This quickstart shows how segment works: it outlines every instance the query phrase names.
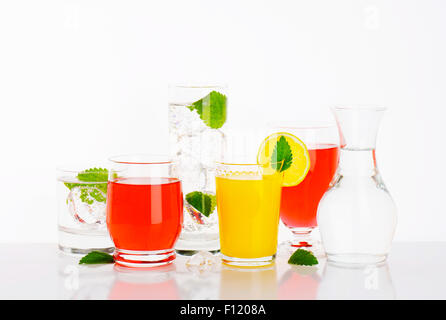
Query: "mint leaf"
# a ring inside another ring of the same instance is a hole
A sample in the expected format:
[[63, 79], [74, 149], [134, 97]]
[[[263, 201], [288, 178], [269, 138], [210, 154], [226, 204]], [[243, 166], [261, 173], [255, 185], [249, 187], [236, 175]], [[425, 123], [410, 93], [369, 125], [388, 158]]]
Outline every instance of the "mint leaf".
[[207, 217], [215, 210], [216, 204], [216, 199], [215, 195], [205, 193], [197, 191], [193, 191], [195, 192], [191, 192], [186, 195], [186, 201], [194, 208], [202, 214]]
[[80, 172], [77, 176], [78, 180], [85, 182], [102, 182], [97, 184], [93, 183], [64, 183], [67, 188], [71, 190], [76, 187], [79, 187], [81, 192], [80, 199], [84, 202], [91, 205], [95, 201], [102, 202], [106, 202], [106, 198], [104, 194], [106, 195], [107, 191], [108, 170], [103, 168], [91, 168]]
[[99, 264], [114, 263], [114, 257], [111, 255], [107, 253], [98, 251], [92, 251], [85, 256], [80, 259], [79, 264]]
[[275, 146], [271, 158], [271, 167], [279, 172], [283, 172], [291, 166], [293, 158], [290, 146], [286, 140], [285, 136], [280, 136], [280, 137]]
[[108, 170], [104, 168], [91, 168], [78, 173], [77, 177], [80, 181], [89, 182], [107, 182], [108, 180]]
[[221, 128], [226, 121], [226, 105], [227, 99], [225, 95], [220, 93], [216, 91], [211, 91], [208, 95], [197, 101], [188, 107], [191, 111], [196, 110], [200, 117], [208, 127], [215, 129]]
[[317, 259], [313, 254], [312, 252], [302, 249], [297, 249], [292, 255], [289, 259], [288, 262], [289, 264], [310, 266], [318, 264], [318, 260]]
[[82, 186], [80, 186], [81, 193], [80, 195], [80, 199], [84, 202], [90, 204], [90, 205], [94, 203], [94, 201], [101, 202], [106, 202], [106, 197], [103, 192], [99, 191], [100, 190], [96, 187], [91, 185], [88, 185], [88, 187]]

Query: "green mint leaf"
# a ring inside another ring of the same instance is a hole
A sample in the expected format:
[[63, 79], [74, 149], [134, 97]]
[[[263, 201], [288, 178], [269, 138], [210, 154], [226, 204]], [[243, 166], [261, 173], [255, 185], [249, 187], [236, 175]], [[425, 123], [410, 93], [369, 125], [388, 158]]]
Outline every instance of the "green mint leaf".
[[90, 204], [90, 205], [94, 203], [94, 201], [101, 202], [106, 202], [106, 197], [103, 192], [99, 190], [96, 186], [100, 186], [96, 184], [93, 188], [90, 184], [89, 186], [80, 186], [81, 192], [80, 199], [84, 202]]
[[207, 126], [214, 129], [217, 129], [223, 126], [226, 120], [227, 107], [226, 109], [227, 100], [226, 96], [216, 91], [211, 91], [208, 95], [197, 101], [188, 107], [191, 111], [196, 110], [200, 117]]
[[99, 264], [114, 263], [114, 257], [111, 255], [107, 253], [98, 251], [92, 251], [85, 256], [80, 259], [79, 264]]
[[80, 184], [74, 183], [64, 183], [64, 184], [67, 188], [71, 190], [72, 189], [77, 186], [80, 186]]
[[312, 252], [302, 249], [297, 249], [292, 255], [289, 259], [288, 262], [289, 264], [310, 266], [318, 264], [318, 260], [317, 259], [313, 254]]
[[279, 172], [283, 172], [291, 166], [293, 158], [291, 149], [289, 144], [284, 136], [280, 136], [280, 137], [275, 146], [271, 158], [271, 167]]
[[107, 182], [108, 180], [108, 170], [104, 168], [91, 168], [78, 173], [77, 177], [80, 181], [89, 182]]
[[102, 202], [106, 202], [106, 198], [107, 188], [108, 174], [108, 170], [103, 168], [91, 168], [80, 172], [77, 176], [78, 180], [85, 182], [102, 182], [97, 184], [85, 183], [64, 183], [67, 188], [71, 190], [75, 187], [79, 187], [81, 191], [80, 197], [81, 201], [91, 205], [95, 201]]
[[215, 195], [205, 193], [197, 191], [193, 191], [195, 192], [191, 192], [186, 195], [186, 201], [194, 208], [202, 214], [207, 217], [215, 210], [216, 204], [216, 199]]

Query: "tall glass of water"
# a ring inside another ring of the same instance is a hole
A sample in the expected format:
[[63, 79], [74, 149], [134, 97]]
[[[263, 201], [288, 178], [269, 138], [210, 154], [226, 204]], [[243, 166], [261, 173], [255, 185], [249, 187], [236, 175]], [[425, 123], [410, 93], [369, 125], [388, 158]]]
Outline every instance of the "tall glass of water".
[[225, 141], [225, 128], [227, 124], [227, 90], [225, 86], [209, 85], [169, 85], [169, 116], [170, 154], [172, 158], [178, 165], [178, 174], [183, 184], [184, 200], [184, 223], [182, 232], [176, 246], [176, 250], [181, 253], [193, 253], [200, 250], [211, 251], [219, 251], [219, 245], [218, 216], [216, 210], [215, 183], [215, 176], [216, 162], [222, 159]]

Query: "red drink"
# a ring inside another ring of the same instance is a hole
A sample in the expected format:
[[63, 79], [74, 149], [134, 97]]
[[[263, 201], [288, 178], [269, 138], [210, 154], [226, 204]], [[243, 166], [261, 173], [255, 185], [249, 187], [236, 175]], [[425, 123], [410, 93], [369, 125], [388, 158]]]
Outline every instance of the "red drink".
[[173, 250], [174, 245], [180, 234], [183, 217], [183, 200], [180, 181], [175, 178], [122, 178], [108, 183], [107, 202], [107, 224], [110, 235], [117, 249], [128, 251], [146, 251]]
[[339, 153], [339, 148], [335, 145], [317, 145], [316, 148], [308, 149], [311, 164], [308, 174], [302, 182], [296, 186], [290, 187], [282, 187], [281, 209], [280, 213], [283, 223], [289, 228], [313, 228], [317, 226], [316, 217], [318, 205], [321, 198], [328, 188], [329, 184], [335, 173], [338, 165]]

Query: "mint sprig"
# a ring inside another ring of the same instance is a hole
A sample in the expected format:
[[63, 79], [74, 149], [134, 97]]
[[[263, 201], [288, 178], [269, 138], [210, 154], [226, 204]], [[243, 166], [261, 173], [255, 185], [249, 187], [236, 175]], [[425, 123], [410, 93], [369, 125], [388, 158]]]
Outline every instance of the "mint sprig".
[[99, 251], [92, 251], [80, 259], [79, 264], [101, 264], [114, 263], [114, 257], [111, 255], [107, 253]]
[[195, 191], [187, 194], [185, 198], [188, 203], [194, 208], [202, 214], [207, 217], [215, 210], [216, 204], [216, 199], [215, 195], [210, 194], [201, 192], [199, 191]]
[[[81, 193], [80, 196], [81, 201], [91, 205], [94, 201], [101, 202], [106, 202], [106, 197], [104, 196], [107, 192], [108, 170], [103, 168], [91, 168], [78, 173], [77, 176], [78, 180], [85, 182], [89, 182], [91, 183], [64, 183], [67, 188], [71, 190], [76, 187], [79, 187]], [[102, 182], [96, 184], [91, 182]]]
[[318, 261], [316, 257], [314, 256], [312, 252], [302, 249], [297, 249], [291, 256], [288, 261], [289, 264], [296, 265], [301, 265], [308, 266], [317, 265]]
[[227, 106], [227, 99], [225, 95], [220, 93], [216, 91], [213, 91], [201, 99], [193, 103], [188, 107], [191, 111], [195, 110], [206, 125], [211, 128], [216, 129], [221, 128], [226, 121]]
[[278, 172], [282, 172], [289, 168], [292, 164], [293, 158], [292, 152], [289, 144], [284, 136], [280, 136], [274, 148], [271, 158], [271, 167]]

